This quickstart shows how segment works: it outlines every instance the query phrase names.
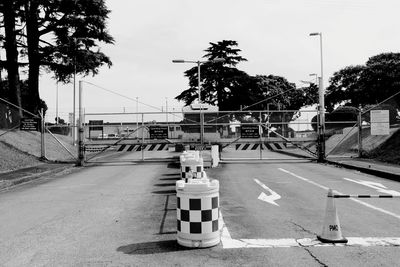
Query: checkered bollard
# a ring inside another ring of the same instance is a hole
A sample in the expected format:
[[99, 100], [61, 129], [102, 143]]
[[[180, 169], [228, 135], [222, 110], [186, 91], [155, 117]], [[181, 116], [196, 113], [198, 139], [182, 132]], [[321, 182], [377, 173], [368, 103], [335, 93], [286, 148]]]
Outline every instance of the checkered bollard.
[[193, 179], [206, 178], [206, 174], [204, 171], [204, 167], [203, 158], [194, 156], [189, 154], [182, 154], [180, 158], [181, 170], [181, 178], [186, 181], [187, 183], [189, 178]]
[[219, 244], [220, 240], [219, 209], [219, 183], [217, 180], [201, 179], [197, 179], [187, 183], [182, 180], [176, 182], [177, 198], [177, 240], [180, 245], [187, 247], [210, 247]]

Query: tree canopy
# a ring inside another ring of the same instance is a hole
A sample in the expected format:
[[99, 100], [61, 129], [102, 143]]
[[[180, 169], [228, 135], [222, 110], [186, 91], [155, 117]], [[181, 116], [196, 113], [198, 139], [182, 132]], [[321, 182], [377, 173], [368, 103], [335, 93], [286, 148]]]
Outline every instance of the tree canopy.
[[[255, 109], [287, 109], [297, 110], [306, 105], [317, 103], [318, 97], [318, 88], [313, 83], [308, 87], [300, 88], [296, 88], [296, 85], [287, 81], [284, 77], [273, 75], [261, 75], [251, 76], [242, 70], [236, 69], [239, 63], [247, 60], [238, 54], [242, 51], [237, 48], [238, 44], [236, 41], [228, 40], [225, 40], [215, 43], [210, 42], [210, 47], [205, 50], [204, 58], [210, 61], [216, 58], [223, 58], [224, 62], [206, 62], [201, 67], [202, 93], [202, 101], [210, 104], [217, 105], [221, 111], [228, 110], [232, 111], [250, 107], [254, 110]], [[176, 99], [182, 101], [187, 105], [196, 100], [197, 96], [198, 81], [197, 66], [186, 71], [184, 75], [189, 78], [189, 89], [184, 90]]]
[[[370, 104], [377, 104], [399, 92], [400, 86], [400, 53], [383, 53], [369, 58], [365, 65], [351, 66], [346, 67], [336, 72], [330, 80], [330, 84], [326, 91], [326, 102], [328, 111], [332, 111], [335, 105], [344, 104], [357, 107], [360, 105], [364, 106]], [[392, 99], [392, 103], [398, 106], [400, 102], [400, 94]]]
[[[1, 24], [5, 29], [5, 41], [7, 60], [7, 68], [10, 90], [21, 97], [21, 93], [18, 89], [19, 77], [14, 76], [15, 70], [23, 66], [28, 65], [28, 89], [27, 97], [21, 101], [24, 108], [36, 114], [42, 103], [39, 96], [39, 77], [41, 69], [53, 73], [56, 80], [66, 83], [70, 81], [75, 73], [82, 75], [97, 74], [101, 66], [105, 64], [111, 67], [111, 61], [99, 48], [100, 42], [112, 44], [114, 40], [107, 30], [107, 21], [109, 12], [103, 0], [72, 1], [68, 0], [21, 0], [15, 1], [7, 0], [0, 4]], [[18, 80], [17, 84], [14, 80]]]
[[[242, 90], [247, 87], [248, 75], [244, 72], [237, 69], [236, 65], [241, 62], [246, 61], [246, 59], [239, 55], [240, 49], [234, 48], [238, 45], [236, 41], [228, 40], [224, 40], [216, 43], [210, 43], [211, 46], [205, 50], [206, 54], [202, 57], [207, 61], [201, 65], [201, 85], [202, 83], [201, 98], [202, 102], [203, 102], [219, 106], [220, 110], [225, 110], [239, 106], [233, 102], [234, 98], [232, 98], [233, 94]], [[196, 66], [184, 72], [184, 75], [189, 78], [189, 87], [176, 97], [177, 100], [183, 101], [188, 105], [195, 101], [198, 97], [198, 67]], [[224, 59], [224, 62], [212, 62], [215, 58], [220, 58]]]

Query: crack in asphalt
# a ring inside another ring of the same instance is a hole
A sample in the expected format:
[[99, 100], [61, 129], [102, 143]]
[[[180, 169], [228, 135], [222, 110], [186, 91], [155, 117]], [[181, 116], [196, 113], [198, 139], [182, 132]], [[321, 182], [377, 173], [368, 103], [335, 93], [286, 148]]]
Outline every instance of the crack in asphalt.
[[299, 245], [306, 251], [307, 251], [308, 254], [319, 264], [324, 267], [328, 267], [328, 265], [327, 265], [317, 258], [309, 249], [305, 247], [300, 244]]
[[[303, 245], [299, 242], [297, 242], [301, 248], [303, 248], [317, 263], [324, 267], [328, 267], [328, 265], [327, 265], [317, 258], [307, 247]], [[291, 223], [299, 228], [303, 231], [310, 234], [315, 235], [317, 234], [305, 228], [299, 224], [296, 223], [292, 221], [290, 221]]]
[[302, 226], [292, 221], [289, 222], [291, 223], [299, 228], [303, 231], [310, 234], [314, 235], [318, 235], [317, 234], [311, 231], [306, 229]]

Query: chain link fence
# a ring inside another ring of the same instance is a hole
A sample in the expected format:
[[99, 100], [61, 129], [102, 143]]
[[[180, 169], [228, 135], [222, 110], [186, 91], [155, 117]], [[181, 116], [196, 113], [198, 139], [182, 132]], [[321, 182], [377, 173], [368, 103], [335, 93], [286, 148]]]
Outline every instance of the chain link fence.
[[335, 110], [334, 112], [326, 114], [325, 130], [326, 144], [326, 157], [332, 157], [338, 156], [345, 157], [370, 157], [371, 155], [378, 156], [379, 152], [378, 148], [395, 133], [399, 130], [400, 126], [399, 105], [394, 96], [374, 105], [369, 105], [362, 107], [342, 107]]
[[46, 123], [46, 119], [43, 113], [34, 114], [17, 106], [3, 98], [0, 98], [0, 146], [2, 146], [4, 151], [8, 151], [8, 153], [2, 153], [1, 162], [1, 167], [2, 171], [10, 170], [36, 164], [38, 159], [45, 161], [60, 162], [77, 162], [77, 149], [71, 137], [71, 129], [70, 125], [54, 125]]
[[222, 157], [262, 157], [263, 151], [292, 152], [299, 150], [302, 155], [315, 156], [316, 133], [313, 127], [312, 118], [317, 114], [316, 110], [286, 111], [281, 110], [259, 111], [243, 111], [223, 112], [211, 109], [191, 109], [186, 107], [180, 112], [115, 113], [84, 113], [84, 132], [85, 154], [86, 160], [91, 160], [98, 156], [113, 153], [124, 152], [137, 153], [136, 159], [142, 159], [160, 156], [162, 151], [182, 151], [185, 147], [202, 150], [207, 150], [213, 145], [219, 144]]

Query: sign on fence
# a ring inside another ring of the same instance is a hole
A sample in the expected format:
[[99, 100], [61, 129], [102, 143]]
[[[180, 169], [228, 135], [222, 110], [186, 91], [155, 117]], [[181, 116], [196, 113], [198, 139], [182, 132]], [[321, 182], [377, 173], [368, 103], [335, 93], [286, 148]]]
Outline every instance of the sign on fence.
[[167, 139], [168, 137], [168, 127], [166, 126], [151, 126], [149, 127], [150, 139]]
[[103, 120], [89, 120], [89, 130], [92, 131], [103, 131]]
[[259, 127], [258, 125], [241, 125], [240, 129], [241, 131], [241, 138], [260, 138]]
[[389, 128], [389, 110], [372, 110], [370, 111], [371, 125], [371, 135], [389, 135], [390, 133]]
[[40, 129], [40, 119], [38, 118], [21, 118], [20, 123], [20, 130], [27, 131], [39, 131]]

